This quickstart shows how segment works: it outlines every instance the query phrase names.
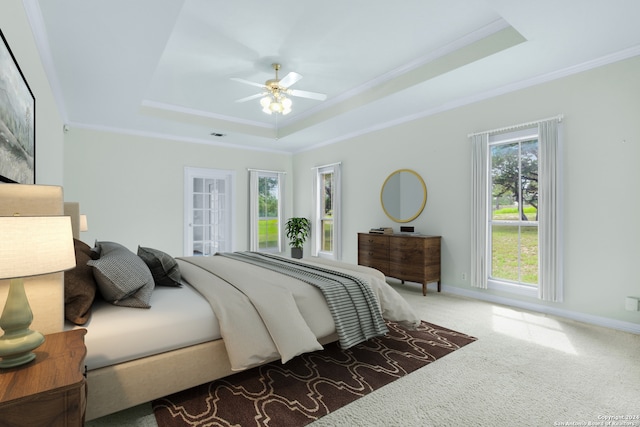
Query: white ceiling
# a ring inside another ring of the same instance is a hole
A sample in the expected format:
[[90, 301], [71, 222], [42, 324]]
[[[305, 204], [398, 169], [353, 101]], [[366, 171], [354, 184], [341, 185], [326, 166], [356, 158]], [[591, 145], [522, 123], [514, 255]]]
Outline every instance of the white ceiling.
[[[24, 0], [46, 71], [64, 119], [69, 126], [102, 129], [195, 142], [291, 152], [295, 152], [330, 143], [508, 91], [640, 54], [640, 0], [396, 0], [335, 0], [313, 1], [287, 0]], [[294, 97], [292, 111], [288, 116], [264, 115], [257, 100], [241, 103], [235, 101], [259, 92], [259, 88], [230, 80], [234, 77], [261, 83], [273, 77], [272, 62], [282, 63], [281, 78], [292, 70], [304, 76], [292, 88], [328, 94], [325, 102]]]

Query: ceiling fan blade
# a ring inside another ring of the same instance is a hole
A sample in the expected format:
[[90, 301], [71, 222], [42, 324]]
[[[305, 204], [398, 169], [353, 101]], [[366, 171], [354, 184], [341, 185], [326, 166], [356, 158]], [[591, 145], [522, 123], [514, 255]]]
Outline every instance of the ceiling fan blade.
[[327, 96], [326, 94], [319, 93], [300, 90], [291, 90], [287, 92], [293, 96], [312, 99], [323, 101], [326, 100]]
[[291, 86], [301, 79], [303, 79], [301, 75], [295, 72], [290, 72], [284, 77], [280, 80], [278, 84], [282, 87], [283, 87], [287, 88]]
[[252, 95], [247, 97], [236, 100], [235, 102], [240, 103], [248, 101], [262, 97], [264, 95], [263, 93], [259, 93], [259, 94]]
[[239, 78], [231, 78], [231, 80], [250, 85], [257, 87], [263, 88], [264, 90], [265, 86], [264, 84], [257, 83]]

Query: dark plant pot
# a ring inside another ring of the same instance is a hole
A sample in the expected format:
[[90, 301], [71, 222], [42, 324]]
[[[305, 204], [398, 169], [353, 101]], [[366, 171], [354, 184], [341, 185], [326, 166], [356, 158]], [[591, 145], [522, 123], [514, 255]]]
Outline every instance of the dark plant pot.
[[303, 256], [303, 249], [301, 248], [297, 248], [293, 247], [292, 249], [291, 247], [291, 257], [297, 259], [301, 259]]

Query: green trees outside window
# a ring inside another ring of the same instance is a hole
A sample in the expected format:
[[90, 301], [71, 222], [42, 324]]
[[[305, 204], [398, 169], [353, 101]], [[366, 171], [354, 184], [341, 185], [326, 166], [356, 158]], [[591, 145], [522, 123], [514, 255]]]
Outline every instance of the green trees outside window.
[[279, 220], [278, 214], [279, 210], [278, 189], [279, 182], [277, 176], [263, 176], [259, 177], [258, 183], [259, 191], [259, 201], [258, 248], [261, 250], [278, 249]]
[[491, 262], [490, 277], [511, 282], [530, 285], [538, 285], [538, 141], [535, 139], [491, 145], [491, 185], [492, 207], [490, 236], [491, 252]]

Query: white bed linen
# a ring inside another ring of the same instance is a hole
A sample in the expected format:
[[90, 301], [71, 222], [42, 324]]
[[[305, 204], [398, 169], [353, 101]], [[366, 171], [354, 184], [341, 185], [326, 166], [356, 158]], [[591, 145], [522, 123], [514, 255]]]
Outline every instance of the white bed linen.
[[88, 370], [99, 368], [221, 338], [218, 322], [208, 302], [191, 286], [185, 284], [182, 288], [164, 287], [155, 287], [150, 301], [151, 309], [132, 308], [116, 306], [101, 300], [94, 303], [90, 320], [83, 326], [77, 326], [67, 323], [66, 329], [85, 327], [88, 331], [85, 340], [87, 351], [86, 363]]
[[[220, 256], [207, 257], [182, 257], [177, 259], [182, 276], [206, 297], [216, 313], [233, 371], [241, 371], [279, 358], [284, 363], [296, 355], [322, 348], [318, 340], [335, 334], [335, 324], [322, 293], [319, 289], [294, 278], [262, 267]], [[388, 320], [399, 322], [409, 327], [420, 325], [420, 319], [406, 301], [386, 283], [382, 274], [375, 270], [333, 261], [333, 268], [358, 277], [370, 285], [380, 304], [383, 317]], [[306, 259], [302, 262], [313, 263]]]

